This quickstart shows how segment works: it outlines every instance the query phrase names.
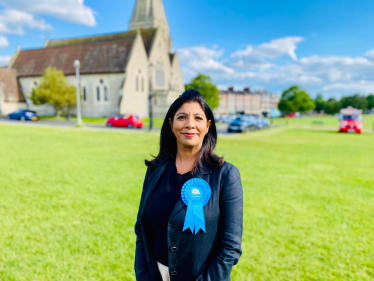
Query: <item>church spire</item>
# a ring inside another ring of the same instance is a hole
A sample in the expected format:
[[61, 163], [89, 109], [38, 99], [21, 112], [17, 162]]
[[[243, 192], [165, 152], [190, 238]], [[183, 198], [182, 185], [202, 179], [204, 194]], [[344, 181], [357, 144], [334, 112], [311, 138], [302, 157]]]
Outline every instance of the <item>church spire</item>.
[[131, 20], [129, 29], [130, 31], [140, 29], [164, 28], [169, 32], [169, 27], [166, 16], [162, 0], [136, 0], [135, 6]]

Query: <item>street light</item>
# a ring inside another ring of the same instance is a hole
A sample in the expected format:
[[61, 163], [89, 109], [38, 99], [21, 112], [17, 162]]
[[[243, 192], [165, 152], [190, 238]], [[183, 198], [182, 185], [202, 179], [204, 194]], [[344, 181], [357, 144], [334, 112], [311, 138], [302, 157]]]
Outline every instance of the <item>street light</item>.
[[80, 62], [79, 60], [75, 60], [73, 66], [74, 66], [76, 70], [77, 88], [77, 125], [80, 126], [82, 125], [81, 111], [80, 100]]
[[154, 67], [152, 63], [150, 63], [148, 67], [149, 77], [149, 111], [150, 123], [149, 130], [152, 131], [153, 127], [153, 101], [152, 84], [152, 79], [153, 67]]

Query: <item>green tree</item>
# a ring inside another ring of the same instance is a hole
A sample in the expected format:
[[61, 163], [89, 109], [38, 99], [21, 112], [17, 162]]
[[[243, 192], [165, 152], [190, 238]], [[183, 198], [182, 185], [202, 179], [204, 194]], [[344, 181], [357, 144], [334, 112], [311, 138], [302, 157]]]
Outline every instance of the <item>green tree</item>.
[[342, 107], [340, 102], [333, 98], [332, 98], [328, 100], [325, 106], [324, 111], [327, 114], [333, 114], [331, 115], [338, 113]]
[[279, 110], [290, 113], [293, 112], [299, 112], [304, 113], [309, 111], [315, 108], [315, 103], [309, 96], [306, 91], [302, 89], [298, 86], [293, 86], [283, 92], [281, 99], [278, 105]]
[[374, 94], [370, 94], [370, 95], [366, 97], [366, 98], [368, 105], [367, 109], [372, 110], [374, 107]]
[[197, 77], [192, 80], [190, 84], [185, 85], [186, 90], [189, 89], [194, 89], [200, 92], [209, 106], [213, 109], [217, 108], [219, 104], [219, 91], [217, 87], [213, 84], [210, 77], [202, 74], [199, 74]]
[[69, 85], [63, 72], [58, 70], [53, 67], [48, 67], [45, 71], [40, 84], [35, 88], [33, 89], [31, 97], [32, 102], [36, 105], [46, 104], [50, 104], [55, 108], [57, 117], [60, 117], [64, 108], [76, 104], [76, 87]]
[[353, 96], [347, 97], [343, 97], [340, 102], [342, 106], [342, 108], [346, 108], [350, 106], [354, 108], [361, 109], [364, 111], [368, 108], [368, 101], [364, 98], [359, 95], [360, 94], [356, 94]]
[[315, 100], [315, 106], [316, 104], [315, 110], [319, 113], [324, 110], [324, 108], [327, 102], [324, 100], [322, 94], [318, 94]]

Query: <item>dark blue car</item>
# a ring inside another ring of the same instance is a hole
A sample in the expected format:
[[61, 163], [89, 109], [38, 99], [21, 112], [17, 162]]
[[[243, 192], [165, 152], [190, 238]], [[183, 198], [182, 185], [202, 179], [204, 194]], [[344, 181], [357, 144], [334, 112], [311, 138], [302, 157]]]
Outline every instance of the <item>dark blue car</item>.
[[242, 116], [238, 116], [235, 120], [230, 123], [228, 128], [228, 132], [244, 132], [253, 131], [257, 129], [257, 124], [256, 120], [254, 116], [246, 115], [240, 115]]
[[18, 110], [14, 112], [7, 115], [7, 119], [19, 120], [24, 121], [26, 120], [35, 121], [39, 120], [39, 118], [36, 112], [35, 111], [25, 110]]

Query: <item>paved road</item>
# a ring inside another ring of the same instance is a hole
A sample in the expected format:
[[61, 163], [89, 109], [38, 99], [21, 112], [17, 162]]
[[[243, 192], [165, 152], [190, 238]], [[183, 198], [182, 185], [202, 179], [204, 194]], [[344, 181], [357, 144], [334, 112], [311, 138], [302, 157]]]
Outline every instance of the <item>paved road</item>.
[[[35, 122], [29, 121], [9, 120], [4, 118], [0, 118], [0, 123], [5, 123], [25, 125], [36, 126], [42, 126], [65, 127], [75, 127], [76, 123], [73, 121], [56, 121], [40, 120]], [[127, 131], [148, 131], [148, 128], [137, 129], [117, 128], [112, 128], [114, 127], [109, 128], [103, 125], [91, 123], [86, 123], [83, 125], [87, 128], [90, 128], [106, 130], [122, 131], [126, 130]], [[227, 129], [227, 125], [225, 124], [218, 124], [217, 129], [217, 133], [220, 134], [228, 134]], [[155, 128], [153, 131], [159, 132], [161, 128]]]

